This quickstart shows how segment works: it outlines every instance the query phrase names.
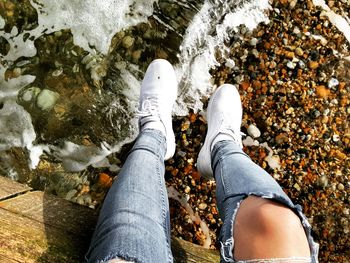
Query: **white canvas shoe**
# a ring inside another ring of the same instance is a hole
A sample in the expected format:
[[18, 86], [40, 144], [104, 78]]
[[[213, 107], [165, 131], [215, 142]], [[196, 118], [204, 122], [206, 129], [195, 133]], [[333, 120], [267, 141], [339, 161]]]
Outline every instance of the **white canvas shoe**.
[[139, 130], [141, 131], [145, 129], [156, 129], [161, 131], [166, 137], [167, 151], [166, 150], [165, 160], [171, 159], [175, 152], [175, 138], [172, 126], [172, 109], [177, 96], [177, 87], [178, 85], [174, 69], [168, 61], [161, 59], [156, 59], [148, 67], [142, 82], [139, 103], [139, 108], [136, 115], [139, 117]]
[[213, 179], [213, 172], [211, 164], [211, 152], [214, 146], [218, 141], [229, 140], [235, 141], [242, 149], [241, 131], [240, 130], [242, 119], [242, 107], [239, 93], [235, 86], [228, 84], [224, 84], [217, 89], [211, 97], [207, 109], [207, 122], [208, 128], [205, 140], [198, 157], [197, 166], [199, 172], [205, 179]]

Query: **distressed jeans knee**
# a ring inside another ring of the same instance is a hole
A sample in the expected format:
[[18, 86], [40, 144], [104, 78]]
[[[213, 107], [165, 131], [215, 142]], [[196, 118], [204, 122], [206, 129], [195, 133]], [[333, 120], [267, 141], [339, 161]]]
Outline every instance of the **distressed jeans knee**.
[[314, 263], [318, 262], [318, 251], [319, 245], [315, 243], [311, 235], [311, 227], [302, 211], [300, 205], [295, 205], [278, 184], [266, 171], [254, 163], [242, 150], [237, 144], [231, 141], [222, 141], [215, 144], [211, 157], [213, 169], [217, 187], [216, 191], [217, 203], [221, 219], [223, 220], [223, 225], [219, 237], [221, 257], [221, 262], [236, 262], [233, 257], [234, 239], [233, 239], [235, 219], [240, 205], [245, 198], [251, 195], [272, 200], [280, 203], [291, 209], [300, 219], [305, 231], [309, 244], [311, 257], [310, 262]]

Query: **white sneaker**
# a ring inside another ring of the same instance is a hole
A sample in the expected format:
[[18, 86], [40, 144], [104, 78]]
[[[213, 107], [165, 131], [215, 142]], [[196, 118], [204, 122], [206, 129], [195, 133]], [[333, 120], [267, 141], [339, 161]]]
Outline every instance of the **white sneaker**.
[[177, 96], [177, 87], [178, 85], [174, 69], [168, 61], [161, 59], [156, 59], [148, 67], [142, 82], [139, 103], [139, 108], [136, 115], [139, 117], [139, 130], [141, 131], [145, 129], [156, 129], [161, 131], [166, 137], [167, 149], [165, 157], [165, 161], [169, 159], [175, 154], [175, 138], [172, 126], [172, 108]]
[[214, 146], [218, 141], [229, 140], [235, 141], [243, 149], [240, 128], [242, 120], [242, 107], [239, 93], [235, 86], [228, 84], [224, 84], [217, 89], [211, 97], [209, 103], [207, 110], [207, 122], [208, 128], [205, 141], [198, 156], [197, 165], [198, 170], [203, 177], [207, 179], [213, 179], [213, 172], [211, 164], [211, 152]]

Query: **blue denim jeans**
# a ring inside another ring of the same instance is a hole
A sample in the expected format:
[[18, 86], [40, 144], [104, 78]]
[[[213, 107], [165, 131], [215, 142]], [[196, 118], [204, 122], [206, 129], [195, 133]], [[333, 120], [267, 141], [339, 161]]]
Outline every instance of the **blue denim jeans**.
[[[117, 258], [123, 259], [134, 262], [158, 262], [162, 263], [173, 262], [170, 240], [170, 230], [169, 207], [164, 178], [165, 169], [164, 160], [166, 149], [165, 137], [159, 131], [153, 130], [144, 130], [138, 137], [117, 179], [109, 191], [102, 207], [97, 225], [86, 258], [88, 262], [105, 262]], [[311, 228], [301, 210], [300, 206], [294, 205], [274, 179], [261, 168], [255, 164], [251, 160], [233, 141], [222, 141], [215, 145], [212, 154], [212, 163], [217, 185], [216, 191], [219, 213], [224, 223], [220, 233], [219, 239], [221, 246], [221, 262], [235, 262], [233, 258], [233, 228], [236, 214], [240, 204], [247, 196], [253, 195], [274, 200], [284, 204], [291, 209], [300, 217], [309, 241], [311, 256], [310, 262], [317, 262], [318, 246], [311, 237]]]

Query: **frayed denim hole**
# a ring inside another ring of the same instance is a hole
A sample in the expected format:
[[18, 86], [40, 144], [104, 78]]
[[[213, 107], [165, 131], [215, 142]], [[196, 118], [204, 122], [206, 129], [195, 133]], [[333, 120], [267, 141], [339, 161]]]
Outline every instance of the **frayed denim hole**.
[[129, 256], [131, 255], [126, 255], [125, 253], [121, 252], [117, 253], [115, 252], [108, 255], [103, 259], [102, 260], [98, 260], [97, 263], [108, 263], [108, 261], [118, 258], [123, 259], [123, 260], [135, 263], [142, 263], [142, 262], [133, 257]]
[[299, 205], [295, 205], [288, 199], [287, 199], [280, 195], [276, 194], [272, 192], [249, 192], [246, 197], [253, 196], [266, 199], [269, 200], [274, 201], [283, 205], [292, 210], [299, 218], [306, 234], [310, 250], [311, 255], [312, 263], [314, 263], [318, 262], [317, 258], [318, 254], [319, 245], [315, 242], [314, 241], [311, 234], [311, 226], [308, 222], [306, 217], [302, 212], [301, 206]]

